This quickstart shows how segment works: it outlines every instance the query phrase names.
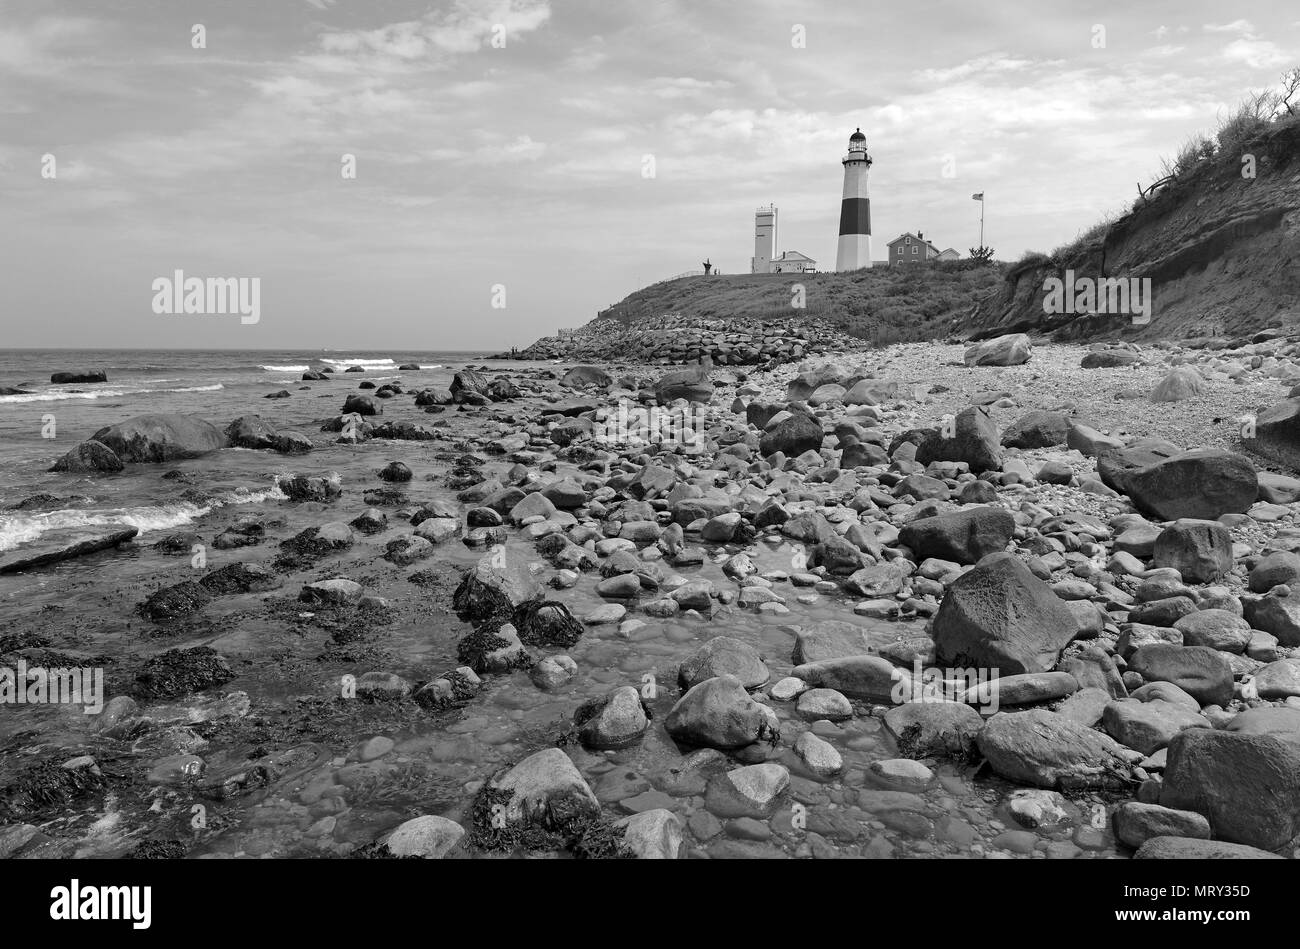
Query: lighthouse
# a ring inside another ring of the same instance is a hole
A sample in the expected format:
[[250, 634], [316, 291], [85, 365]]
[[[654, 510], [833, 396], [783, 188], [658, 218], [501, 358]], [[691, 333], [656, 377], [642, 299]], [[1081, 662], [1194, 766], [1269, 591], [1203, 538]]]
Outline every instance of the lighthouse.
[[859, 128], [850, 136], [847, 156], [843, 157], [844, 177], [836, 265], [837, 272], [872, 267], [870, 209], [868, 175], [872, 160], [867, 152], [866, 138]]

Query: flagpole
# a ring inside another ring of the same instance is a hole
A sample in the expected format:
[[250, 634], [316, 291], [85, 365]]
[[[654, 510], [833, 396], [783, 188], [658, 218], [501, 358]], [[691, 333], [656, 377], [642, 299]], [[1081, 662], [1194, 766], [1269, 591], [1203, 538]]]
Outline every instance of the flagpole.
[[985, 201], [982, 196], [980, 201], [981, 205], [980, 241], [979, 245], [981, 249], [984, 247], [984, 221]]

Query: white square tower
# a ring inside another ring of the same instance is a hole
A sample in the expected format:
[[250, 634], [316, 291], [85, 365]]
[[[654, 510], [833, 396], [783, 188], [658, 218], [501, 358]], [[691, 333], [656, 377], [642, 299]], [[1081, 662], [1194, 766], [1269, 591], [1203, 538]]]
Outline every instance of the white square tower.
[[755, 234], [755, 252], [751, 262], [751, 273], [766, 274], [771, 272], [771, 262], [774, 257], [777, 244], [777, 209], [773, 206], [756, 209]]

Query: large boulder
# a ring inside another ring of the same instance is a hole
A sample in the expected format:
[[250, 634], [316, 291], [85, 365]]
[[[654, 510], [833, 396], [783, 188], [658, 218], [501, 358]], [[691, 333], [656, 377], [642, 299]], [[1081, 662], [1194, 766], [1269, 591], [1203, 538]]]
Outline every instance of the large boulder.
[[1292, 397], [1277, 403], [1257, 415], [1253, 422], [1253, 434], [1248, 426], [1243, 433], [1242, 442], [1247, 449], [1293, 469], [1300, 470], [1300, 397]]
[[1189, 366], [1181, 366], [1173, 369], [1159, 382], [1150, 395], [1151, 402], [1169, 402], [1185, 400], [1202, 394], [1204, 390], [1205, 380], [1195, 369]]
[[1300, 709], [1288, 706], [1275, 706], [1263, 705], [1240, 712], [1223, 728], [1228, 732], [1254, 734], [1270, 734], [1294, 744], [1300, 744]]
[[1252, 592], [1265, 593], [1280, 583], [1289, 586], [1300, 586], [1300, 556], [1291, 551], [1273, 551], [1262, 557], [1249, 572], [1248, 587]]
[[797, 633], [791, 660], [793, 664], [797, 665], [872, 653], [866, 627], [839, 620], [822, 620]]
[[655, 383], [654, 390], [656, 400], [663, 405], [678, 399], [684, 399], [690, 402], [708, 403], [712, 396], [713, 388], [709, 381], [709, 376], [713, 367], [711, 359], [706, 358], [704, 361], [664, 375]]
[[899, 541], [913, 552], [918, 562], [931, 557], [963, 564], [974, 564], [987, 555], [1004, 550], [1015, 529], [1014, 515], [1001, 507], [978, 506], [947, 514], [941, 514], [916, 520], [904, 526], [899, 535]]
[[466, 369], [455, 372], [449, 389], [455, 401], [459, 402], [464, 401], [466, 394], [480, 395], [486, 397], [490, 381], [482, 374], [474, 370]]
[[1187, 859], [1201, 861], [1211, 859], [1284, 859], [1278, 855], [1245, 845], [1187, 837], [1159, 836], [1145, 841], [1134, 855], [1134, 859]]
[[50, 380], [52, 384], [84, 384], [107, 383], [106, 373], [102, 370], [86, 370], [84, 371], [64, 371], [52, 373]]
[[623, 844], [639, 859], [677, 859], [683, 842], [683, 827], [681, 818], [666, 808], [658, 808], [644, 811], [614, 822], [614, 829], [623, 831]]
[[454, 851], [464, 836], [464, 828], [452, 820], [437, 815], [425, 815], [405, 821], [382, 840], [391, 856], [399, 858], [416, 857], [427, 859], [441, 859]]
[[1243, 606], [1245, 618], [1253, 629], [1264, 631], [1277, 637], [1280, 645], [1290, 647], [1300, 646], [1300, 595], [1292, 595], [1288, 589], [1287, 595], [1283, 596], [1273, 593], [1257, 598], [1243, 598]]
[[561, 385], [572, 388], [582, 388], [590, 386], [605, 388], [611, 385], [613, 381], [609, 374], [598, 367], [585, 365], [574, 367], [564, 374], [560, 381]]
[[1233, 669], [1230, 661], [1224, 653], [1206, 646], [1185, 646], [1168, 643], [1154, 643], [1139, 647], [1128, 659], [1128, 669], [1139, 674], [1148, 682], [1170, 682], [1189, 694], [1203, 705], [1227, 705], [1233, 695]]
[[58, 472], [81, 473], [109, 473], [122, 471], [124, 466], [120, 458], [107, 446], [95, 440], [87, 440], [76, 445], [56, 461], [50, 470]]
[[1096, 451], [1084, 451], [1072, 437], [1069, 442], [1071, 448], [1078, 448], [1085, 454], [1095, 455], [1098, 474], [1104, 484], [1118, 492], [1127, 493], [1128, 487], [1127, 477], [1134, 471], [1158, 463], [1181, 453], [1183, 448], [1170, 442], [1152, 438], [1142, 439], [1127, 447], [1121, 443], [1110, 446], [1099, 446]]
[[1124, 440], [1111, 436], [1105, 435], [1091, 426], [1075, 421], [1070, 421], [1067, 432], [1066, 443], [1068, 447], [1090, 457], [1099, 457], [1105, 452], [1124, 448]]
[[991, 554], [950, 585], [931, 626], [938, 662], [952, 666], [996, 670], [1002, 675], [1049, 671], [1055, 664], [1062, 650], [1074, 637], [1080, 628], [1074, 614], [1046, 583], [1033, 575], [1023, 562], [1008, 552]]
[[351, 394], [346, 397], [342, 410], [343, 415], [355, 413], [362, 416], [371, 416], [383, 413], [380, 407], [372, 396], [358, 394]]
[[746, 689], [758, 688], [768, 680], [770, 673], [758, 651], [752, 645], [731, 637], [719, 636], [708, 641], [682, 663], [678, 671], [679, 686], [685, 690], [709, 679], [722, 675], [731, 675], [738, 679]]
[[1113, 828], [1117, 839], [1125, 845], [1137, 849], [1153, 837], [1178, 837], [1208, 840], [1211, 833], [1208, 822], [1203, 815], [1190, 811], [1177, 810], [1156, 804], [1130, 801], [1117, 808], [1113, 816]]
[[1196, 712], [1182, 705], [1162, 700], [1144, 701], [1129, 698], [1111, 702], [1105, 707], [1102, 717], [1102, 724], [1106, 732], [1122, 744], [1148, 756], [1167, 745], [1176, 735], [1189, 728], [1212, 728], [1209, 721]]
[[974, 748], [975, 740], [985, 723], [976, 708], [960, 702], [929, 701], [909, 701], [891, 708], [884, 716], [885, 727], [895, 739], [910, 742], [916, 753], [924, 756], [943, 755], [969, 758]]
[[1113, 349], [1109, 350], [1093, 351], [1086, 354], [1081, 361], [1081, 368], [1087, 369], [1098, 368], [1113, 368], [1136, 364], [1142, 362], [1140, 354], [1126, 350]]
[[516, 609], [540, 596], [541, 586], [523, 558], [505, 556], [502, 549], [483, 555], [471, 570], [466, 572], [453, 595], [453, 606], [458, 615], [476, 625], [495, 617], [511, 617]]
[[1121, 788], [1129, 784], [1132, 762], [1142, 757], [1137, 752], [1127, 752], [1109, 736], [1045, 709], [1034, 709], [1022, 712], [1000, 712], [991, 717], [976, 739], [978, 748], [997, 774], [1011, 781], [1044, 788]]
[[897, 381], [869, 378], [858, 381], [847, 390], [842, 400], [847, 406], [864, 405], [877, 405], [884, 402], [899, 398], [899, 387]]
[[1215, 839], [1273, 850], [1289, 842], [1300, 830], [1300, 745], [1266, 734], [1249, 734], [1197, 728], [1182, 732], [1171, 741], [1159, 801], [1166, 807], [1195, 811], [1208, 818]]
[[107, 446], [125, 463], [157, 463], [196, 458], [228, 446], [227, 438], [219, 429], [197, 416], [176, 414], [147, 414], [133, 417], [115, 425], [103, 428], [94, 433], [90, 438]]
[[818, 420], [804, 412], [793, 412], [785, 419], [778, 422], [765, 432], [760, 441], [760, 453], [765, 456], [769, 456], [779, 451], [792, 459], [806, 451], [818, 451], [821, 447], [824, 436], [821, 424]]
[[1008, 334], [973, 345], [965, 351], [964, 361], [967, 366], [1011, 366], [1025, 364], [1033, 353], [1030, 338], [1024, 334]]
[[1220, 450], [1201, 449], [1181, 453], [1127, 473], [1124, 478], [1126, 492], [1138, 509], [1166, 521], [1184, 518], [1213, 520], [1227, 513], [1245, 513], [1256, 500], [1258, 485], [1254, 465], [1242, 455]]
[[790, 776], [787, 768], [774, 762], [767, 762], [735, 769], [712, 777], [708, 782], [704, 804], [711, 813], [724, 818], [741, 818], [766, 819], [771, 817], [779, 807], [790, 784]]
[[503, 808], [498, 813], [507, 827], [552, 826], [583, 818], [596, 818], [600, 812], [600, 803], [570, 758], [560, 748], [546, 748], [531, 755], [490, 781], [489, 786], [505, 798]]
[[1029, 449], [1049, 447], [1065, 444], [1068, 436], [1070, 423], [1068, 417], [1060, 413], [1036, 410], [1024, 414], [1003, 431], [1000, 443], [1006, 447]]
[[676, 703], [664, 721], [668, 735], [685, 744], [723, 749], [741, 748], [761, 740], [774, 738], [779, 734], [778, 721], [771, 709], [755, 701], [735, 676], [725, 675], [706, 680], [692, 687]]
[[635, 743], [647, 729], [649, 723], [638, 690], [631, 686], [623, 686], [605, 695], [584, 702], [575, 713], [574, 724], [579, 730], [579, 737], [584, 746], [593, 749], [620, 749]]
[[253, 449], [269, 449], [275, 447], [278, 431], [272, 424], [255, 415], [238, 417], [226, 427], [225, 433], [231, 446]]
[[333, 470], [323, 475], [315, 476], [302, 473], [278, 479], [277, 486], [291, 501], [330, 501], [339, 497], [342, 493], [342, 477]]
[[1232, 539], [1228, 530], [1217, 521], [1182, 518], [1167, 526], [1158, 536], [1153, 551], [1153, 562], [1156, 567], [1171, 567], [1177, 569], [1185, 581], [1196, 583], [1207, 583], [1218, 580], [1233, 568]]
[[950, 432], [941, 429], [930, 432], [917, 447], [915, 461], [923, 466], [935, 461], [959, 461], [968, 463], [971, 471], [976, 474], [1001, 468], [1002, 460], [997, 428], [985, 408], [972, 406], [957, 414]]
[[814, 687], [834, 690], [848, 697], [883, 703], [893, 701], [897, 683], [904, 672], [885, 659], [875, 655], [858, 655], [817, 661], [796, 666], [791, 674]]

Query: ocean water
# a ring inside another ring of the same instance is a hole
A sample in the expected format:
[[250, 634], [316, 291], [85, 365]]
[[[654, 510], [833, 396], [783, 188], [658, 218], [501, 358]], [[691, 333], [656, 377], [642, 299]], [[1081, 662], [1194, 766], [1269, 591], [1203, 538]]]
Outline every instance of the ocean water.
[[[448, 385], [454, 372], [470, 363], [507, 371], [536, 363], [488, 360], [485, 352], [416, 351], [206, 350], [60, 350], [0, 350], [0, 386], [28, 389], [30, 394], [0, 395], [0, 552], [36, 539], [47, 530], [119, 522], [135, 525], [143, 535], [181, 528], [211, 511], [213, 504], [256, 504], [279, 499], [273, 475], [316, 468], [320, 459], [346, 476], [347, 454], [330, 452], [296, 458], [275, 457], [281, 470], [270, 469], [266, 452], [227, 451], [169, 467], [196, 468], [221, 485], [212, 502], [200, 504], [172, 498], [159, 499], [158, 466], [130, 466], [124, 473], [93, 477], [48, 472], [49, 467], [67, 450], [104, 427], [136, 415], [155, 412], [195, 414], [222, 429], [238, 416], [257, 413], [280, 428], [317, 436], [321, 420], [338, 415], [343, 399], [364, 380], [399, 383], [405, 391]], [[104, 369], [108, 383], [55, 385], [49, 382], [52, 372]], [[50, 508], [14, 511], [12, 506], [39, 492], [75, 499]], [[304, 371], [328, 367], [337, 371], [327, 382], [302, 382]], [[264, 395], [288, 389], [290, 399], [264, 399]], [[398, 365], [419, 364], [421, 371], [398, 371]], [[361, 366], [364, 373], [343, 373], [350, 366]]]

